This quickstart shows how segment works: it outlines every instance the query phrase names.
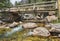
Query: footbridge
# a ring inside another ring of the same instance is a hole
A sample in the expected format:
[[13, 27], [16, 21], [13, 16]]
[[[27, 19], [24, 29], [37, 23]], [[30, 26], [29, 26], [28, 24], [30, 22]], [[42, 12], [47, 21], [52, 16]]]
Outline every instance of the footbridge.
[[7, 8], [3, 8], [5, 9], [0, 10], [0, 12], [5, 12], [3, 11], [8, 12], [22, 12], [20, 13], [24, 12], [22, 13], [34, 12], [45, 12], [52, 11], [56, 11], [58, 8], [57, 2], [55, 1], [47, 1], [49, 2], [45, 2], [35, 3], [29, 4], [19, 5], [15, 7]]

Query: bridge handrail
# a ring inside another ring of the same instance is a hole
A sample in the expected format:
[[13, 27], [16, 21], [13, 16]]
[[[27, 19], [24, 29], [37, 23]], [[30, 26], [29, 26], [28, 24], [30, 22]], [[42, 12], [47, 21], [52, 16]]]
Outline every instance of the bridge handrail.
[[28, 4], [18, 5], [18, 7], [23, 6], [29, 6], [33, 5], [42, 4], [52, 3], [56, 3], [56, 1], [45, 1], [47, 2], [42, 2], [38, 3], [40, 2]]
[[[17, 8], [16, 10], [25, 9], [31, 7], [33, 11], [34, 10], [34, 7], [38, 7], [38, 8], [41, 8], [42, 7], [42, 8], [48, 7], [48, 6], [50, 7], [53, 6], [54, 8], [53, 9], [55, 8], [56, 1], [46, 1], [46, 2], [40, 2], [41, 3], [37, 2], [37, 3], [31, 3], [31, 4], [23, 4], [23, 5], [19, 5], [17, 7], [12, 7], [12, 8]], [[6, 10], [3, 9], [3, 10], [0, 11], [10, 11], [10, 10], [15, 10], [16, 9], [6, 8]], [[18, 7], [20, 7], [18, 8]], [[49, 4], [48, 4], [49, 3]]]

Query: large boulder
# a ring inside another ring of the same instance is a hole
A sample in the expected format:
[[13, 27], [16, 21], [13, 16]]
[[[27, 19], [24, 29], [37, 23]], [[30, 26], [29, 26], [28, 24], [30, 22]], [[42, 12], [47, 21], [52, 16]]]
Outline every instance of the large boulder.
[[24, 28], [33, 28], [37, 27], [37, 24], [35, 23], [24, 23], [26, 24], [22, 24]]
[[50, 15], [52, 16], [47, 16], [46, 18], [48, 21], [49, 22], [53, 21], [58, 19], [59, 18], [54, 15]]
[[56, 24], [51, 24], [51, 28], [50, 31], [53, 32], [60, 32], [60, 23]]
[[32, 14], [24, 14], [23, 17], [23, 19], [34, 19], [35, 16]]
[[20, 23], [14, 22], [8, 26], [12, 28], [18, 25]]
[[3, 21], [0, 20], [0, 24], [3, 24]]
[[33, 30], [33, 35], [43, 36], [47, 36], [45, 37], [49, 36], [50, 36], [50, 35], [49, 31], [45, 28], [42, 27], [38, 27]]

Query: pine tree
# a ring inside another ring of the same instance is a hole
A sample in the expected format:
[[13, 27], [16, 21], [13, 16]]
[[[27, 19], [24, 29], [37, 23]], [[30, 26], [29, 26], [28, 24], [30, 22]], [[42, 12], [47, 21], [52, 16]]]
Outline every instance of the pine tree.
[[11, 4], [10, 0], [0, 0], [0, 9], [3, 8], [7, 7], [11, 7], [12, 6], [12, 2]]
[[15, 1], [15, 6], [21, 5], [21, 4], [20, 0], [19, 2]]

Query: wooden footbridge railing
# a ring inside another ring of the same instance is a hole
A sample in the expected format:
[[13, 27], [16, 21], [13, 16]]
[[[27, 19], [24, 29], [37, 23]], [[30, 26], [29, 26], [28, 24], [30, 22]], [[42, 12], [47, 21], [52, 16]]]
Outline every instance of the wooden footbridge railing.
[[35, 11], [33, 10], [40, 11], [56, 11], [54, 10], [58, 9], [57, 2], [55, 1], [49, 1], [47, 2], [43, 2], [37, 3], [27, 4], [16, 6], [18, 7], [7, 8], [0, 10], [0, 12], [6, 11], [9, 12], [7, 11], [12, 12], [19, 12], [17, 11], [22, 12]]

